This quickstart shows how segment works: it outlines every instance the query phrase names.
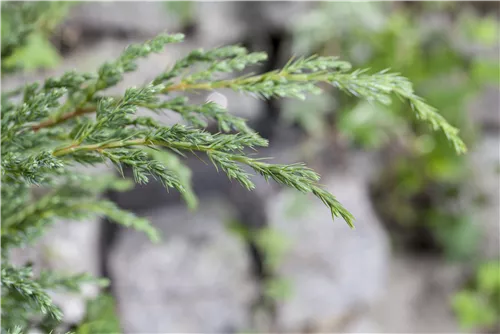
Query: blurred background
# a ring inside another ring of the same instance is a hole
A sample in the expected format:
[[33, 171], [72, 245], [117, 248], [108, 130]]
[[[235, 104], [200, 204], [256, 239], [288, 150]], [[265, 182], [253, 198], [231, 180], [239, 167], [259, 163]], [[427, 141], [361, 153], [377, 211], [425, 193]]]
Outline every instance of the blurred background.
[[[323, 175], [322, 181], [356, 217], [355, 231], [339, 220], [332, 223], [329, 211], [314, 199], [257, 181], [257, 190], [250, 193], [229, 182], [209, 165], [188, 161], [201, 206], [192, 213], [177, 198], [153, 184], [127, 192], [106, 194], [122, 206], [148, 218], [164, 233], [161, 244], [151, 244], [144, 236], [130, 230], [122, 230], [103, 220], [80, 223], [60, 222], [36, 247], [16, 253], [18, 261], [30, 260], [43, 267], [73, 272], [85, 271], [111, 278], [110, 288], [102, 290], [90, 285], [82, 297], [68, 294], [53, 294], [66, 315], [66, 323], [84, 333], [220, 333], [449, 332], [500, 333], [500, 156], [499, 2], [466, 2], [155, 2], [54, 2], [54, 22], [49, 34], [43, 28], [31, 37], [31, 43], [13, 57], [24, 62], [26, 72], [1, 78], [5, 88], [73, 70], [90, 71], [119, 55], [127, 45], [148, 39], [163, 31], [186, 33], [186, 41], [142, 62], [138, 71], [128, 75], [116, 91], [145, 83], [194, 48], [209, 48], [237, 43], [255, 51], [267, 51], [270, 61], [253, 71], [266, 72], [284, 66], [292, 56], [335, 55], [352, 63], [355, 68], [368, 68], [374, 72], [388, 68], [411, 79], [416, 91], [462, 132], [470, 153], [458, 157], [440, 133], [434, 133], [414, 120], [409, 106], [396, 98], [390, 106], [374, 105], [327, 88], [324, 94], [301, 102], [284, 100], [261, 101], [224, 90], [213, 96], [197, 94], [191, 98], [202, 103], [208, 98], [227, 103], [228, 111], [247, 118], [255, 129], [271, 140], [272, 145], [259, 155], [288, 163], [305, 161]], [[165, 123], [180, 121], [174, 114], [165, 116]], [[97, 320], [101, 327], [81, 327]]]

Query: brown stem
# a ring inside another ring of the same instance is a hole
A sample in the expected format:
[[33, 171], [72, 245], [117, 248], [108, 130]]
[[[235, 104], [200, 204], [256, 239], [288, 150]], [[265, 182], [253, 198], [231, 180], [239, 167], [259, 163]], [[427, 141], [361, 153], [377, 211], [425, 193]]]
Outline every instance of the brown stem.
[[209, 90], [215, 88], [213, 83], [201, 83], [189, 84], [182, 82], [167, 87], [162, 91], [167, 92], [176, 91], [197, 90]]
[[[246, 84], [261, 80], [263, 75], [257, 75], [252, 77], [215, 81], [216, 82], [189, 83], [181, 82], [167, 87], [162, 91], [165, 93], [173, 91], [211, 90], [219, 88], [226, 88], [236, 84]], [[97, 110], [95, 106], [84, 108], [79, 108], [72, 112], [64, 114], [60, 117], [54, 120], [49, 119], [33, 126], [32, 125], [32, 130], [36, 132], [40, 129], [50, 127], [61, 123], [69, 119], [80, 116], [84, 114], [91, 113]], [[297, 74], [293, 75], [288, 74], [287, 77], [292, 80], [304, 80], [305, 76], [302, 74]]]
[[[262, 75], [251, 76], [251, 77], [235, 79], [215, 81], [216, 82], [188, 83], [182, 82], [167, 87], [162, 91], [165, 93], [173, 91], [211, 90], [221, 88], [228, 88], [233, 85], [238, 84], [247, 84], [262, 80]], [[97, 111], [95, 106], [84, 108], [79, 108], [69, 113], [64, 114], [60, 117], [54, 120], [50, 119], [42, 122], [33, 126], [32, 129], [35, 132], [43, 128], [51, 127], [59, 124], [69, 119]], [[286, 74], [287, 78], [292, 81], [302, 81], [307, 80], [307, 76], [303, 74]]]
[[[164, 92], [176, 91], [199, 90], [211, 90], [219, 88], [228, 88], [234, 85], [242, 85], [254, 83], [259, 81], [266, 77], [277, 79], [284, 77], [291, 81], [305, 81], [310, 80], [310, 75], [302, 74], [292, 74], [284, 72], [278, 73], [268, 73], [264, 75], [256, 75], [248, 77], [224, 80], [215, 81], [211, 82], [193, 83], [188, 83], [182, 82], [169, 86], [164, 89]], [[320, 81], [328, 79], [324, 76], [328, 73], [319, 72], [321, 73], [316, 73], [316, 80]]]
[[93, 112], [96, 110], [96, 109], [97, 108], [95, 106], [84, 108], [79, 108], [75, 110], [72, 112], [64, 114], [60, 117], [56, 119], [49, 119], [42, 122], [38, 124], [32, 126], [32, 130], [35, 132], [43, 128], [51, 127], [55, 125], [59, 124], [69, 119]]
[[190, 143], [184, 142], [173, 142], [169, 143], [165, 142], [161, 142], [143, 138], [128, 140], [122, 140], [108, 143], [104, 144], [94, 144], [84, 145], [74, 144], [64, 147], [57, 149], [53, 152], [53, 156], [62, 156], [73, 153], [81, 151], [101, 151], [105, 149], [110, 149], [126, 147], [133, 146], [140, 146], [155, 145], [178, 149], [183, 150], [195, 150], [200, 151], [209, 152], [213, 150], [211, 147], [203, 145], [194, 145]]

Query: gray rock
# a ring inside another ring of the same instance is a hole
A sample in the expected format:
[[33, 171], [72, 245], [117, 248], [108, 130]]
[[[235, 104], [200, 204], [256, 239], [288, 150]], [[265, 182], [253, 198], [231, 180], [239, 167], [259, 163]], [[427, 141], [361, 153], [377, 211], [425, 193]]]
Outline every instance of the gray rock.
[[485, 199], [484, 204], [477, 207], [472, 214], [472, 222], [478, 226], [481, 232], [480, 252], [481, 256], [487, 259], [494, 259], [499, 257], [500, 251], [500, 137], [497, 135], [490, 135], [483, 138], [477, 147], [473, 148], [470, 154], [470, 164], [472, 171], [472, 177], [469, 181], [470, 187], [470, 196], [479, 196]]
[[93, 2], [83, 3], [73, 8], [66, 22], [87, 29], [103, 34], [110, 32], [121, 32], [143, 36], [152, 36], [162, 32], [177, 32], [181, 30], [183, 21], [174, 13], [168, 10], [164, 3], [160, 2], [145, 2], [134, 1], [130, 2]]
[[113, 289], [117, 299], [119, 313], [125, 333], [149, 333], [190, 332], [219, 333], [239, 330], [247, 328], [249, 320], [249, 309], [255, 297], [256, 289], [251, 279], [249, 261], [244, 246], [237, 238], [226, 231], [222, 223], [230, 218], [223, 202], [206, 200], [196, 213], [189, 212], [183, 207], [173, 207], [151, 211], [147, 217], [163, 231], [164, 239], [162, 243], [153, 245], [143, 235], [130, 231], [125, 231], [110, 256], [111, 274], [113, 281]]
[[439, 333], [460, 333], [459, 328], [450, 307], [451, 298], [463, 282], [464, 272], [461, 266], [448, 263], [441, 259], [412, 257], [408, 255], [397, 255], [392, 259], [390, 279], [384, 290], [383, 299], [372, 310], [370, 317], [383, 332], [392, 333]]
[[[496, 133], [500, 132], [500, 91], [498, 86], [491, 86], [484, 89], [479, 98], [475, 99], [469, 108], [472, 120], [480, 127], [489, 132]], [[497, 60], [499, 56], [497, 55]]]
[[[258, 2], [251, 2], [243, 3], [241, 7], [243, 9], [240, 14], [241, 18], [246, 21], [251, 31], [260, 31], [261, 33], [279, 31], [289, 31], [294, 28], [294, 24], [306, 13], [317, 5], [317, 3], [306, 1], [260, 1]], [[258, 25], [254, 23], [258, 21]]]
[[304, 198], [300, 200], [300, 206], [294, 210], [303, 211], [301, 215], [287, 215], [287, 206], [294, 206], [290, 192], [284, 192], [269, 203], [272, 226], [283, 234], [291, 243], [291, 247], [279, 269], [279, 274], [292, 283], [292, 296], [280, 305], [278, 320], [279, 325], [283, 331], [299, 331], [309, 327], [321, 332], [343, 331], [347, 325], [357, 321], [363, 312], [359, 311], [375, 304], [383, 295], [389, 258], [388, 241], [372, 208], [368, 197], [366, 178], [352, 171], [323, 175], [325, 188], [332, 192], [357, 217], [355, 230], [350, 229], [347, 224], [340, 219], [332, 222], [328, 209], [316, 198]]
[[235, 2], [197, 2], [195, 8], [195, 12], [197, 27], [196, 39], [199, 45], [204, 48], [212, 48], [229, 44], [242, 42], [247, 30], [246, 22], [238, 16], [241, 3]]

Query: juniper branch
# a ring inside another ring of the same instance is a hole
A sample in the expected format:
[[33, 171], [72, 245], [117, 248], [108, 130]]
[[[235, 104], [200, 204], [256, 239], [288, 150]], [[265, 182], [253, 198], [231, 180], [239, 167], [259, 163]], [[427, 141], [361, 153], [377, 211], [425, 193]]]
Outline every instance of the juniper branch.
[[[429, 123], [434, 130], [441, 129], [458, 153], [466, 152], [466, 146], [458, 136], [459, 131], [448, 123], [437, 111], [414, 93], [411, 83], [405, 78], [396, 73], [390, 73], [386, 70], [375, 74], [368, 74], [366, 70], [356, 70], [349, 73], [351, 66], [348, 62], [338, 60], [336, 57], [313, 57], [292, 61], [282, 69], [258, 75], [242, 76], [233, 79], [205, 81], [200, 79], [205, 78], [212, 79], [213, 69], [209, 69], [208, 73], [189, 76], [177, 83], [167, 82], [160, 93], [169, 93], [175, 91], [186, 91], [228, 89], [253, 94], [267, 99], [275, 97], [285, 97], [305, 99], [307, 93], [316, 94], [322, 93], [319, 84], [329, 84], [349, 94], [372, 101], [387, 104], [391, 104], [391, 95], [395, 95], [408, 101], [418, 118]], [[190, 108], [183, 104], [167, 103], [153, 105], [137, 103], [136, 106], [143, 106], [155, 110], [171, 107], [196, 125], [206, 125], [194, 117], [189, 117], [193, 113], [201, 113], [216, 119], [224, 130], [228, 130], [228, 123], [239, 123], [238, 130], [246, 130], [243, 120], [231, 121], [225, 123], [224, 119], [218, 118], [222, 113], [212, 114], [203, 112], [204, 108], [191, 108], [191, 113], [185, 111]], [[33, 126], [34, 130], [47, 126], [58, 124], [68, 119], [97, 110], [90, 107], [87, 109], [74, 111], [70, 113], [61, 115], [58, 119]], [[170, 78], [191, 61], [193, 57], [190, 56], [176, 64], [172, 70], [163, 75], [162, 80], [157, 78], [149, 87]], [[230, 60], [234, 62], [230, 69], [243, 68], [247, 65], [245, 61], [238, 63], [239, 57]], [[214, 57], [208, 56], [202, 59], [213, 59]]]
[[235, 179], [248, 189], [254, 189], [253, 184], [246, 173], [234, 163], [236, 162], [244, 164], [250, 167], [267, 179], [271, 178], [278, 183], [291, 187], [304, 193], [311, 193], [323, 201], [331, 211], [332, 217], [341, 217], [353, 228], [354, 218], [333, 196], [318, 186], [319, 176], [303, 164], [287, 165], [276, 165], [265, 163], [256, 159], [253, 159], [241, 154], [233, 154], [234, 151], [242, 151], [243, 147], [266, 146], [268, 142], [254, 135], [219, 135], [207, 137], [206, 144], [187, 142], [177, 142], [165, 140], [165, 136], [151, 135], [150, 137], [102, 144], [70, 146], [58, 149], [53, 152], [54, 156], [59, 157], [80, 152], [96, 151], [102, 153], [108, 150], [128, 147], [151, 146], [160, 146], [176, 150], [200, 151], [206, 153], [216, 166], [220, 166], [231, 179]]
[[[141, 44], [131, 45], [115, 61], [106, 63], [94, 73], [68, 72], [57, 78], [50, 78], [42, 84], [34, 83], [1, 95], [1, 156], [0, 167], [2, 183], [1, 238], [2, 258], [6, 260], [9, 249], [34, 242], [56, 219], [80, 219], [95, 215], [108, 217], [117, 222], [144, 232], [154, 241], [159, 240], [158, 232], [147, 221], [119, 208], [113, 203], [99, 198], [98, 193], [113, 183], [107, 181], [91, 184], [71, 168], [74, 164], [91, 165], [111, 162], [121, 174], [124, 166], [131, 168], [136, 183], [147, 183], [151, 177], [160, 181], [167, 189], [174, 188], [182, 194], [189, 206], [194, 207], [197, 200], [191, 189], [189, 169], [180, 162], [186, 152], [203, 152], [217, 168], [249, 190], [254, 188], [249, 169], [265, 178], [318, 198], [329, 208], [333, 218], [339, 217], [352, 227], [354, 218], [330, 193], [321, 187], [319, 175], [302, 164], [272, 164], [250, 156], [247, 151], [268, 145], [267, 141], [249, 128], [244, 119], [234, 116], [216, 103], [192, 104], [184, 97], [171, 98], [173, 92], [228, 89], [262, 98], [291, 98], [304, 99], [309, 94], [318, 94], [329, 85], [363, 99], [386, 104], [395, 96], [406, 100], [412, 107], [417, 117], [445, 133], [457, 152], [465, 152], [465, 147], [458, 136], [458, 130], [451, 126], [435, 110], [416, 95], [409, 81], [400, 75], [386, 72], [371, 74], [363, 70], [351, 70], [351, 65], [334, 57], [314, 57], [293, 59], [282, 69], [262, 74], [247, 74], [228, 79], [226, 74], [245, 70], [266, 60], [265, 53], [251, 53], [241, 46], [230, 46], [206, 51], [195, 50], [162, 72], [149, 84], [128, 89], [121, 96], [108, 96], [104, 90], [116, 85], [126, 72], [135, 71], [139, 59], [163, 50], [167, 44], [180, 42], [184, 36], [163, 34]], [[53, 279], [37, 280], [31, 277], [31, 268], [15, 268], [8, 264], [2, 268], [2, 292], [7, 291], [2, 302], [13, 310], [9, 315], [10, 324], [22, 323], [28, 327], [27, 309], [38, 310], [59, 320], [60, 313], [47, 297], [44, 288], [53, 285], [75, 287], [70, 282], [83, 281], [82, 277], [69, 281]], [[191, 126], [176, 125], [168, 127], [148, 116], [137, 116], [138, 107], [157, 113], [171, 111], [179, 113]], [[30, 192], [32, 185], [45, 187], [51, 191], [41, 198], [35, 199]], [[221, 133], [211, 134], [204, 130], [209, 121], [216, 121]], [[20, 294], [22, 301], [11, 297]]]
[[62, 313], [57, 307], [53, 305], [51, 299], [48, 295], [42, 288], [39, 283], [32, 279], [33, 275], [30, 268], [21, 268], [19, 269], [5, 264], [1, 270], [1, 281], [2, 287], [7, 289], [8, 293], [17, 294], [27, 301], [28, 304], [35, 304], [40, 310], [42, 314], [49, 315], [59, 321], [62, 317]]
[[398, 96], [408, 101], [418, 118], [429, 123], [434, 130], [440, 129], [452, 144], [457, 153], [466, 153], [466, 146], [458, 136], [459, 130], [452, 126], [438, 113], [436, 109], [425, 103], [423, 99], [414, 93], [411, 82], [397, 73], [390, 73], [386, 70], [375, 74], [368, 74], [366, 70], [356, 70], [350, 73], [346, 73], [350, 68], [350, 63], [338, 61], [336, 57], [312, 57], [307, 59], [302, 59], [291, 63], [280, 70], [263, 74], [233, 79], [205, 82], [195, 82], [183, 81], [166, 87], [165, 92], [180, 91], [213, 90], [226, 88], [241, 92], [253, 93], [264, 98], [279, 97], [288, 97], [304, 99], [306, 93], [318, 94], [322, 92], [317, 85], [321, 83], [329, 84], [349, 94], [372, 101], [387, 104], [391, 103], [391, 94]]

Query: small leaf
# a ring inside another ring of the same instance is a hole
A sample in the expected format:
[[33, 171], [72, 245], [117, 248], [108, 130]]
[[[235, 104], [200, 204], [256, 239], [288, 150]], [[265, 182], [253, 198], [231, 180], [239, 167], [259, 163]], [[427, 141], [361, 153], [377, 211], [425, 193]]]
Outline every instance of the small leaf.
[[61, 58], [54, 46], [49, 42], [46, 36], [35, 32], [28, 37], [27, 44], [22, 48], [18, 49], [7, 59], [3, 61], [8, 66], [14, 66], [18, 65], [22, 67], [27, 71], [31, 71], [42, 68], [52, 68], [59, 64], [61, 60]]

